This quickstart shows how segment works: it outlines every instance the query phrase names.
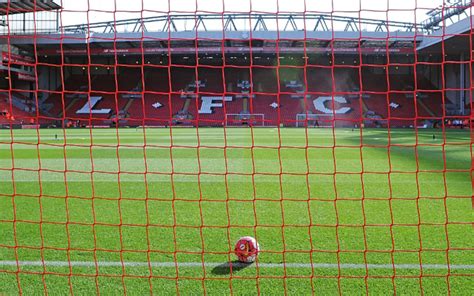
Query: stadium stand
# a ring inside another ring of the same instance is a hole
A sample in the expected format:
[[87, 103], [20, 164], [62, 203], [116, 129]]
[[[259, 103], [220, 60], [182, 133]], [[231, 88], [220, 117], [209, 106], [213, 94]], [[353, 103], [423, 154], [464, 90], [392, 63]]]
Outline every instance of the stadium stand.
[[[167, 68], [151, 68], [143, 70], [144, 80], [140, 68], [122, 68], [117, 78], [112, 74], [106, 75], [91, 75], [89, 92], [89, 75], [73, 75], [68, 78], [47, 101], [52, 107], [48, 112], [53, 118], [60, 119], [65, 109], [65, 117], [73, 120], [93, 118], [96, 123], [104, 123], [118, 113], [126, 114], [129, 125], [154, 124], [164, 125], [169, 118], [184, 110], [190, 115], [188, 124], [194, 125], [193, 120], [199, 117], [199, 125], [220, 126], [226, 121], [226, 114], [238, 114], [245, 111], [256, 114], [263, 114], [265, 125], [276, 125], [280, 122], [287, 126], [296, 126], [296, 115], [305, 113], [320, 114], [325, 113], [315, 108], [314, 100], [320, 97], [330, 97], [334, 94], [345, 98], [345, 103], [329, 100], [323, 103], [330, 111], [345, 107], [351, 108], [346, 114], [335, 114], [339, 125], [346, 126], [360, 125], [360, 116], [369, 113], [369, 118], [378, 121], [378, 126], [388, 126], [387, 117], [391, 118], [390, 124], [394, 127], [404, 127], [413, 126], [415, 117], [438, 119], [442, 116], [442, 105], [441, 92], [423, 78], [417, 81], [418, 91], [414, 91], [414, 81], [408, 77], [389, 75], [390, 91], [386, 92], [387, 75], [374, 74], [368, 69], [360, 73], [360, 80], [358, 71], [337, 68], [334, 72], [334, 86], [331, 69], [316, 67], [307, 69], [308, 87], [304, 87], [304, 77], [294, 81], [302, 85], [299, 91], [286, 86], [287, 81], [281, 81], [278, 87], [276, 71], [253, 69], [252, 98], [247, 98], [246, 104], [238, 87], [239, 77], [248, 76], [248, 72], [230, 69], [222, 73], [221, 69], [203, 69], [198, 72], [198, 77], [207, 82], [197, 90], [192, 88], [188, 98], [182, 94], [188, 86], [194, 84], [196, 74], [194, 69], [174, 67], [170, 70], [172, 93], [168, 94], [169, 85]], [[218, 98], [229, 97], [233, 99], [222, 103], [222, 107], [212, 107], [209, 114], [199, 112], [202, 106], [202, 97], [210, 97]], [[88, 97], [98, 97], [102, 98], [91, 108], [95, 110], [111, 110], [103, 113], [77, 113], [87, 102]], [[60, 95], [64, 88], [64, 106]], [[416, 100], [412, 99], [416, 92]], [[295, 76], [305, 76], [300, 73]], [[225, 92], [222, 85], [226, 85]]]

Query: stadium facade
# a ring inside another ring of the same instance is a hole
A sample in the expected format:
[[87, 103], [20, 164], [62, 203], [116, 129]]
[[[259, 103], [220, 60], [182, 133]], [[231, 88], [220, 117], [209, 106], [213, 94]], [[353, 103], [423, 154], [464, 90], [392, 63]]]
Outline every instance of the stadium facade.
[[[425, 22], [419, 24], [321, 14], [181, 14], [60, 27], [57, 17], [61, 8], [52, 1], [44, 1], [41, 11], [24, 1], [10, 1], [16, 5], [2, 3], [3, 25], [9, 30], [0, 40], [3, 49], [0, 82], [0, 124], [6, 127], [67, 126], [274, 126], [407, 127], [468, 126], [472, 118], [472, 59], [473, 49], [472, 30], [473, 18], [465, 12], [472, 6], [471, 1], [458, 1], [448, 9], [433, 9]], [[35, 17], [30, 23], [28, 14], [46, 14], [44, 18]]]

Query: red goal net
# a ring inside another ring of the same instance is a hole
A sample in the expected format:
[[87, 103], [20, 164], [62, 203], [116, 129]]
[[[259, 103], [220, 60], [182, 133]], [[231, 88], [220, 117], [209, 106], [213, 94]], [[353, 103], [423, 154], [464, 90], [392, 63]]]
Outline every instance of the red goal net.
[[2, 60], [0, 68], [0, 295], [21, 294], [345, 294], [466, 294], [472, 284], [474, 257], [472, 240], [473, 174], [473, 12], [471, 0], [398, 1], [220, 0], [127, 1], [123, 0], [11, 0], [0, 3]]

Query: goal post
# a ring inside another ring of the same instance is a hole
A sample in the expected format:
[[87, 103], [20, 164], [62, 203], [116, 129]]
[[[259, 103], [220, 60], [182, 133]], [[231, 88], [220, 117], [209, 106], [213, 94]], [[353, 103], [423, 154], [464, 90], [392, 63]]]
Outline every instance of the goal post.
[[242, 114], [234, 113], [230, 113], [225, 115], [225, 126], [254, 126], [256, 127], [261, 126], [261, 127], [265, 126], [265, 115], [262, 113]]
[[334, 116], [331, 114], [312, 114], [300, 113], [296, 115], [296, 122], [295, 126], [298, 127], [325, 127], [327, 128], [334, 127]]

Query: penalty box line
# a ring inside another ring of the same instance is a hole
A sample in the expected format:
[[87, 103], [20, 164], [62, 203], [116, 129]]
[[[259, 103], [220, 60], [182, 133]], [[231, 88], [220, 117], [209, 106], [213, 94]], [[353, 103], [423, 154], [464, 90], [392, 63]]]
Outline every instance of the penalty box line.
[[232, 263], [186, 262], [141, 262], [99, 261], [97, 262], [91, 261], [19, 261], [0, 261], [0, 266], [40, 267], [128, 267], [153, 267], [157, 268], [186, 267], [192, 267], [196, 268], [203, 267], [211, 268], [218, 267], [244, 267], [273, 268], [302, 268], [325, 269], [402, 269], [448, 269], [452, 270], [469, 269], [474, 269], [474, 265], [465, 265], [429, 264], [367, 264], [351, 264], [345, 263], [341, 264], [323, 263], [268, 263], [248, 264], [236, 262]]

